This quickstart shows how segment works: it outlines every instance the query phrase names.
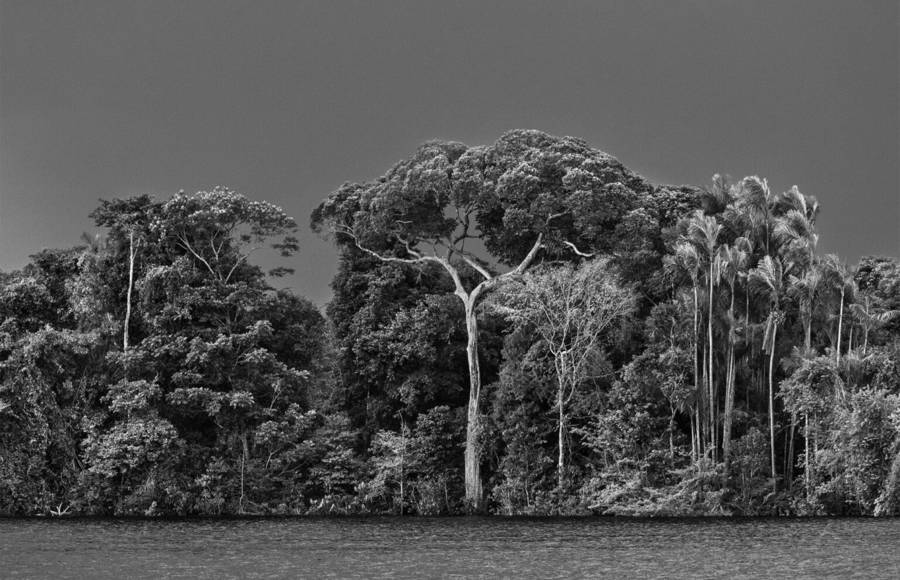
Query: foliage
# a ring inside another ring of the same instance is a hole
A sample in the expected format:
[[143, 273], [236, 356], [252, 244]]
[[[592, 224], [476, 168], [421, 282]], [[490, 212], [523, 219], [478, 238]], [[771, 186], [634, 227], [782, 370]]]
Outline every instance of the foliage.
[[20, 271], [0, 272], [0, 514], [190, 515], [399, 513], [429, 515], [460, 513], [479, 506], [505, 515], [602, 514], [652, 516], [822, 514], [897, 515], [900, 510], [900, 264], [896, 258], [864, 257], [852, 271], [835, 256], [818, 255], [817, 201], [794, 186], [779, 194], [757, 175], [734, 181], [717, 174], [708, 188], [655, 186], [580, 139], [519, 130], [477, 148], [445, 141], [428, 142], [379, 178], [338, 187], [313, 213], [313, 228], [332, 232], [340, 253], [332, 300], [323, 313], [305, 298], [272, 287], [271, 279], [290, 271], [288, 261], [265, 273], [253, 260], [264, 250], [288, 258], [298, 251], [295, 222], [278, 206], [223, 188], [157, 200], [147, 195], [102, 201], [91, 215], [102, 231], [73, 248], [41, 250]]

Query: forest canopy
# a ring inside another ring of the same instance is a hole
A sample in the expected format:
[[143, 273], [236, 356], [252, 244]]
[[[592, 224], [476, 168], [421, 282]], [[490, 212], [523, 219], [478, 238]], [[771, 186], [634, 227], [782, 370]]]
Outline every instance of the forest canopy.
[[[433, 140], [371, 181], [341, 185], [311, 215], [312, 228], [333, 241], [340, 255], [332, 299], [322, 313], [311, 301], [273, 286], [299, 251], [296, 222], [282, 208], [221, 187], [159, 200], [147, 195], [101, 201], [91, 215], [99, 231], [72, 248], [39, 251], [22, 270], [0, 273], [0, 515], [446, 514], [476, 511], [509, 515], [591, 514], [668, 515], [899, 514], [900, 510], [900, 263], [896, 257], [863, 257], [854, 268], [818, 250], [818, 202], [795, 186], [778, 193], [757, 175], [734, 180], [716, 174], [707, 187], [654, 185], [580, 139], [517, 129], [482, 147]], [[273, 252], [284, 260], [266, 273], [254, 261], [260, 251]]]

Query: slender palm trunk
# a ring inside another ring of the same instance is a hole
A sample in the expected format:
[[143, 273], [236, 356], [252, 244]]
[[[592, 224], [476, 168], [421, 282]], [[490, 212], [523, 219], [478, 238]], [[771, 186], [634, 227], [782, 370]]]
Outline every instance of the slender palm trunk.
[[792, 488], [793, 478], [795, 439], [797, 420], [796, 412], [792, 412], [787, 448], [787, 456], [785, 460], [785, 472], [789, 492]]
[[240, 493], [238, 511], [239, 514], [244, 514], [244, 509], [243, 507], [245, 499], [245, 478], [246, 464], [249, 453], [247, 436], [246, 432], [242, 430], [241, 437], [242, 449], [240, 471]]
[[870, 319], [869, 304], [869, 300], [866, 296], [865, 303], [865, 308], [866, 306], [865, 315], [866, 319], [864, 324], [862, 324], [863, 338], [862, 352], [862, 356], [865, 356], [867, 348], [868, 339], [871, 317]]
[[691, 414], [691, 425], [692, 447], [692, 461], [697, 462], [700, 456], [699, 447], [699, 415], [696, 409]]
[[[728, 359], [726, 373], [726, 391], [723, 432], [723, 458], [725, 465], [725, 469], [726, 479], [728, 474], [730, 459], [731, 435], [734, 403], [735, 379], [735, 364], [733, 332], [729, 332], [728, 345]], [[730, 319], [733, 325], [734, 317], [734, 289], [732, 286], [730, 309], [729, 307]]]
[[713, 282], [712, 265], [709, 273], [708, 328], [708, 342], [709, 346], [708, 357], [708, 390], [710, 411], [709, 415], [710, 425], [712, 457], [713, 461], [716, 461], [717, 449], [716, 393], [714, 387], [714, 380], [713, 363], [714, 353], [713, 330]]
[[841, 351], [842, 323], [845, 292], [844, 286], [841, 290], [840, 306], [839, 311], [836, 346], [836, 355], [835, 364], [839, 365], [840, 361]]
[[696, 460], [702, 455], [701, 444], [700, 428], [702, 413], [702, 403], [703, 397], [700, 376], [698, 347], [699, 343], [698, 335], [699, 331], [699, 310], [698, 289], [696, 280], [694, 280], [693, 288], [694, 308], [692, 344], [693, 348], [693, 355], [694, 377], [695, 389], [698, 395], [698, 400], [696, 404], [697, 437]]
[[775, 441], [774, 418], [774, 396], [773, 375], [777, 329], [777, 323], [773, 324], [771, 347], [769, 360], [768, 379], [769, 386], [768, 395], [768, 407], [770, 438], [770, 448], [771, 470], [773, 481], [773, 491], [777, 491], [777, 476], [775, 460]]

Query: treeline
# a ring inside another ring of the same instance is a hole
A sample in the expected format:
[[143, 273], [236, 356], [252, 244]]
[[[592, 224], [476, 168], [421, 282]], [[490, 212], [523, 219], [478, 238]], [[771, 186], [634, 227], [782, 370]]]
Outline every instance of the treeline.
[[342, 185], [314, 211], [311, 226], [337, 244], [340, 261], [325, 314], [308, 301], [271, 285], [287, 268], [264, 271], [253, 263], [254, 251], [272, 247], [287, 258], [297, 252], [296, 223], [280, 208], [222, 188], [160, 200], [145, 196], [105, 201], [91, 214], [102, 233], [71, 249], [41, 251], [20, 271], [0, 273], [0, 513], [158, 515], [356, 513], [616, 514], [641, 515], [898, 514], [900, 508], [900, 262], [893, 258], [863, 258], [855, 269], [817, 251], [817, 202], [795, 188], [776, 194], [757, 176], [731, 182], [717, 175], [709, 188], [655, 186], [581, 140], [513, 130], [489, 146], [470, 147], [450, 142], [428, 142], [377, 180]]

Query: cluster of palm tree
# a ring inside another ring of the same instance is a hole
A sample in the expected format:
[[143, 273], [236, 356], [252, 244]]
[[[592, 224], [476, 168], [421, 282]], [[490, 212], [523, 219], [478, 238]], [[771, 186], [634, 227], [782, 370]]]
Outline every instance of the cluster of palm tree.
[[[796, 186], [780, 194], [773, 194], [765, 180], [753, 175], [733, 184], [716, 175], [703, 207], [678, 226], [680, 234], [674, 241], [669, 264], [688, 281], [693, 304], [694, 402], [691, 412], [691, 441], [694, 460], [703, 458], [724, 463], [726, 475], [731, 461], [737, 391], [743, 388], [748, 406], [753, 392], [766, 395], [771, 483], [776, 490], [779, 472], [776, 462], [776, 418], [779, 401], [775, 376], [780, 353], [793, 361], [818, 357], [820, 350], [833, 352], [836, 367], [853, 347], [853, 331], [858, 328], [862, 333], [861, 355], [865, 355], [871, 330], [889, 319], [894, 313], [877, 311], [867, 298], [855, 303], [856, 288], [848, 268], [834, 255], [820, 256], [816, 252], [818, 240], [815, 224], [819, 209], [815, 198], [802, 194]], [[784, 479], [789, 485], [793, 478], [795, 430], [800, 418], [792, 414], [785, 443]], [[805, 481], [810, 484], [810, 418], [804, 415]], [[802, 342], [795, 340], [797, 332], [782, 333], [787, 324], [802, 329]], [[846, 313], [851, 312], [853, 319], [848, 325]]]

